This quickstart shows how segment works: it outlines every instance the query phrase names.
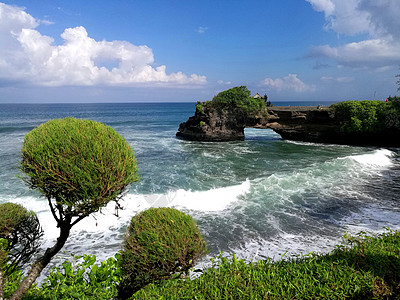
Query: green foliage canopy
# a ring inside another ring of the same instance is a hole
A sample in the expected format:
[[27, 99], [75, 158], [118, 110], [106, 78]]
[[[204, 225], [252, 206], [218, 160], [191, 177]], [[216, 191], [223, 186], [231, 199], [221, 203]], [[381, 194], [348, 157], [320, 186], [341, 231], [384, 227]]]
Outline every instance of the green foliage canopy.
[[131, 296], [133, 293], [149, 283], [159, 280], [172, 278], [186, 272], [194, 265], [194, 261], [200, 256], [206, 252], [206, 246], [197, 226], [191, 217], [175, 209], [169, 208], [151, 208], [133, 217], [127, 231], [121, 254], [121, 270], [122, 280], [120, 290], [120, 297], [125, 298]]
[[363, 101], [347, 101], [336, 103], [330, 106], [334, 109], [336, 117], [342, 120], [342, 125], [341, 130], [350, 133], [378, 133], [388, 129], [400, 130], [400, 106], [398, 101], [394, 101], [384, 102], [376, 100], [365, 100]]
[[250, 98], [250, 92], [247, 88], [246, 86], [238, 86], [240, 87], [235, 87], [222, 92], [221, 92], [215, 96], [212, 100], [214, 104], [225, 105], [230, 105], [235, 104], [246, 101]]
[[[22, 152], [21, 170], [27, 175], [24, 179], [31, 189], [37, 189], [44, 194], [47, 198], [55, 201], [54, 207], [60, 212], [59, 221], [63, 215], [82, 218], [98, 210], [112, 200], [117, 201], [120, 194], [129, 184], [138, 180], [137, 169], [133, 152], [126, 140], [110, 127], [94, 121], [71, 118], [65, 118], [48, 121], [33, 130], [25, 136]], [[57, 218], [53, 206], [52, 208], [53, 215]]]
[[261, 98], [254, 98], [250, 96], [250, 92], [246, 86], [239, 86], [223, 91], [219, 93], [210, 101], [203, 102], [199, 102], [196, 106], [196, 112], [203, 116], [205, 107], [209, 107], [216, 108], [222, 110], [238, 109], [244, 112], [248, 116], [254, 116], [264, 114], [266, 114], [266, 106], [265, 99]]

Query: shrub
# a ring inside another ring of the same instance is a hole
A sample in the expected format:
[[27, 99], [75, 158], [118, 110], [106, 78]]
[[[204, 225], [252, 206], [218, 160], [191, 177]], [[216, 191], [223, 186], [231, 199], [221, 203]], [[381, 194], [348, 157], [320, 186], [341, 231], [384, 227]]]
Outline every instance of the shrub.
[[214, 97], [211, 101], [203, 102], [196, 106], [196, 112], [203, 112], [203, 106], [207, 106], [217, 108], [222, 110], [227, 109], [238, 109], [242, 111], [246, 116], [253, 117], [259, 115], [267, 114], [266, 107], [265, 99], [261, 98], [257, 98], [250, 97], [250, 92], [246, 86], [239, 86], [221, 92]]
[[206, 252], [206, 248], [205, 243], [196, 225], [191, 217], [177, 210], [170, 208], [151, 208], [132, 218], [130, 225], [128, 227], [121, 254], [121, 272], [122, 282], [120, 283], [119, 296], [124, 299], [128, 298], [135, 292], [149, 283], [164, 279], [177, 278], [182, 274], [187, 273], [189, 269], [193, 267], [195, 260], [200, 256]]
[[385, 124], [384, 110], [385, 112], [385, 103], [381, 101], [375, 100], [366, 100], [362, 101], [348, 101], [337, 103], [330, 106], [335, 110], [336, 116], [343, 121], [341, 129], [345, 132], [352, 133], [367, 133], [378, 132], [383, 131], [385, 127], [384, 122]]
[[47, 249], [43, 256], [39, 257], [32, 266], [27, 277], [10, 299], [21, 299], [38, 276], [54, 255], [60, 251], [68, 238], [72, 227], [90, 214], [98, 211], [112, 200], [117, 203], [129, 184], [138, 180], [137, 169], [133, 152], [126, 140], [110, 127], [94, 121], [68, 118], [49, 121], [34, 129], [25, 136], [22, 152], [21, 170], [25, 175], [24, 180], [30, 188], [39, 190], [46, 198], [53, 216], [60, 230], [60, 235], [53, 247]]
[[[137, 170], [134, 155], [128, 143], [113, 129], [100, 123], [89, 120], [83, 120], [71, 118], [52, 120], [36, 128], [26, 135], [22, 151], [22, 157], [21, 170], [28, 176], [24, 181], [33, 189], [37, 189], [50, 199], [55, 201], [50, 203], [54, 215], [54, 209], [70, 218], [76, 217], [82, 218], [98, 210], [110, 201], [116, 201], [121, 193], [132, 182], [137, 180]], [[59, 216], [54, 217], [61, 221]]]
[[37, 251], [40, 245], [40, 239], [43, 233], [37, 217], [34, 212], [29, 211], [19, 204], [9, 203], [0, 204], [0, 272], [2, 276], [0, 276], [0, 293], [3, 297], [3, 288], [6, 279], [21, 266], [29, 262], [31, 258]]
[[250, 92], [247, 88], [246, 86], [238, 86], [240, 87], [235, 87], [219, 93], [212, 100], [213, 104], [224, 105], [230, 105], [239, 103], [248, 100], [249, 97], [250, 99]]

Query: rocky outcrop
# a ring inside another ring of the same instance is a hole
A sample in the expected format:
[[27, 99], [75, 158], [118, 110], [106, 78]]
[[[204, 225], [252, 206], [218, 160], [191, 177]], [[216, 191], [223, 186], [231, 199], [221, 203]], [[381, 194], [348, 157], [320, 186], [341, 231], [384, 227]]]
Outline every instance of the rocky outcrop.
[[189, 140], [204, 141], [227, 141], [244, 140], [244, 128], [269, 128], [280, 134], [283, 139], [310, 142], [361, 145], [396, 146], [400, 145], [398, 136], [398, 132], [377, 133], [375, 134], [347, 133], [341, 130], [342, 120], [335, 116], [335, 111], [327, 107], [318, 107], [314, 106], [304, 107], [300, 106], [296, 107], [268, 107], [265, 112], [258, 114], [249, 114], [240, 108], [236, 107], [221, 109], [215, 108], [210, 105], [197, 110], [194, 116], [189, 118], [187, 122], [181, 123], [177, 133], [177, 137]]
[[244, 140], [244, 128], [249, 127], [253, 127], [266, 123], [267, 115], [262, 114], [253, 116], [236, 106], [223, 109], [216, 108], [209, 105], [204, 105], [201, 110], [197, 109], [195, 115], [191, 117], [185, 122], [180, 124], [177, 134], [177, 137], [189, 140], [213, 142], [227, 141]]

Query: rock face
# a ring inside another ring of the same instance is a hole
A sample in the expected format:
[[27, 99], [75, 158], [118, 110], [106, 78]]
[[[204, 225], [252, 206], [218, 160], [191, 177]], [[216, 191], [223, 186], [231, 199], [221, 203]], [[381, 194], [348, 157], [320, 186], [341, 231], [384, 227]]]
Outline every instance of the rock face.
[[239, 108], [218, 109], [211, 107], [206, 107], [201, 111], [196, 110], [195, 116], [189, 118], [187, 122], [181, 123], [177, 133], [177, 137], [189, 140], [211, 142], [244, 140], [244, 128], [268, 128], [272, 129], [284, 139], [309, 142], [342, 144], [357, 145], [392, 146], [400, 146], [400, 140], [397, 132], [378, 133], [374, 134], [346, 133], [341, 130], [342, 121], [335, 115], [334, 110], [327, 107], [281, 107], [268, 107], [267, 112], [259, 115], [251, 116]]
[[248, 114], [238, 107], [233, 107], [226, 109], [218, 109], [206, 106], [200, 111], [196, 110], [195, 116], [189, 118], [187, 122], [181, 123], [177, 133], [177, 137], [189, 140], [213, 142], [227, 141], [244, 140], [244, 128], [249, 127], [254, 127], [260, 124], [265, 124], [266, 120], [266, 116], [249, 117]]

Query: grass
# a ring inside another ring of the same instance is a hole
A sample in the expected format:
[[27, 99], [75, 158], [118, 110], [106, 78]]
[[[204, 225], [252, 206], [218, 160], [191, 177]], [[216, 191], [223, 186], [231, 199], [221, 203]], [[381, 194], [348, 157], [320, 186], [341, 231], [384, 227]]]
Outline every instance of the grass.
[[133, 299], [343, 299], [347, 298], [356, 299], [400, 299], [400, 232], [389, 232], [375, 237], [369, 237], [362, 233], [353, 238], [347, 237], [347, 244], [339, 246], [331, 253], [326, 255], [317, 255], [311, 254], [287, 261], [283, 260], [276, 262], [269, 261], [247, 262], [237, 259], [235, 255], [228, 259], [221, 256], [214, 261], [214, 268], [207, 269], [201, 276], [195, 279], [179, 280], [171, 280], [158, 284], [151, 284], [134, 294]]

